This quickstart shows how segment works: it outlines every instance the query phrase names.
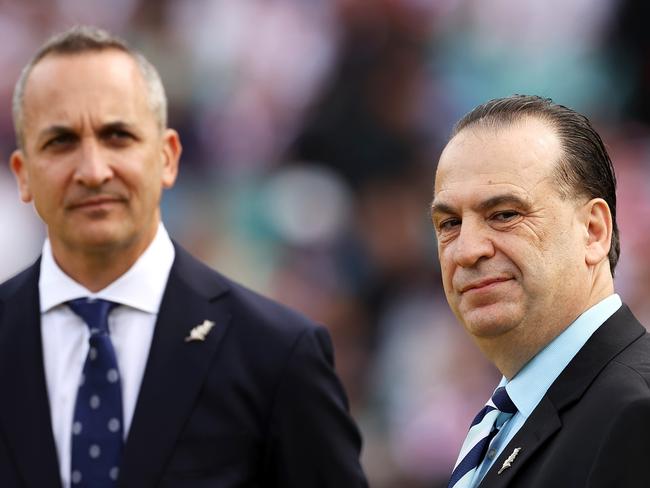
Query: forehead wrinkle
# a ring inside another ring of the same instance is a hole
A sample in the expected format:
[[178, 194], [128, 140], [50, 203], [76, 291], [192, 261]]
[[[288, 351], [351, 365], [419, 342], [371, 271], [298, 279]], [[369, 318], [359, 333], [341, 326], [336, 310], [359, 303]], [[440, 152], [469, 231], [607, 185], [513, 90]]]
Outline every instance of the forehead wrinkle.
[[468, 185], [476, 185], [471, 194], [479, 188], [491, 188], [499, 186], [512, 187], [512, 191], [502, 191], [503, 194], [510, 194], [524, 200], [530, 200], [531, 196], [540, 189], [543, 184], [557, 191], [556, 184], [557, 180], [553, 166], [543, 168], [536, 172], [532, 171], [529, 177], [522, 176], [531, 165], [522, 164], [511, 168], [500, 168], [496, 171], [484, 170], [468, 174], [464, 171], [457, 171], [452, 163], [449, 168], [445, 168], [443, 172], [437, 172], [434, 187], [434, 197], [444, 192], [450, 192], [454, 195], [462, 195], [463, 190], [468, 188]]

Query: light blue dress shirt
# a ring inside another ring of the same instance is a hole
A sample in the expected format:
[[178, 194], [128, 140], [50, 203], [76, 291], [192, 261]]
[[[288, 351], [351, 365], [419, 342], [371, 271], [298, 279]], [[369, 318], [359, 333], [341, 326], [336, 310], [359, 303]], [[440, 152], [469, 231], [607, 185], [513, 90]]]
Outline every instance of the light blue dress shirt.
[[505, 386], [508, 394], [519, 411], [502, 427], [490, 444], [486, 456], [476, 471], [470, 487], [476, 487], [513, 437], [523, 425], [555, 380], [596, 330], [621, 307], [622, 302], [618, 294], [613, 294], [585, 311], [563, 332], [536, 355], [508, 382], [504, 376], [498, 386]]

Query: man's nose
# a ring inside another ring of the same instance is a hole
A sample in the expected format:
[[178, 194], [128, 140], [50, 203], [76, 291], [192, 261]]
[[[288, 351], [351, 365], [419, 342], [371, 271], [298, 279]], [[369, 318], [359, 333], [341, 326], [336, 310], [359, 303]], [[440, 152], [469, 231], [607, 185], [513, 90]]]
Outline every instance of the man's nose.
[[79, 158], [74, 177], [76, 182], [89, 187], [99, 187], [109, 181], [113, 176], [113, 171], [109, 159], [109, 155], [103, 151], [98, 141], [91, 137], [86, 137], [81, 140]]
[[482, 259], [487, 259], [493, 256], [495, 252], [494, 244], [490, 235], [487, 226], [471, 219], [465, 219], [461, 225], [460, 231], [455, 243], [454, 255], [454, 259], [457, 265], [466, 268], [474, 266]]

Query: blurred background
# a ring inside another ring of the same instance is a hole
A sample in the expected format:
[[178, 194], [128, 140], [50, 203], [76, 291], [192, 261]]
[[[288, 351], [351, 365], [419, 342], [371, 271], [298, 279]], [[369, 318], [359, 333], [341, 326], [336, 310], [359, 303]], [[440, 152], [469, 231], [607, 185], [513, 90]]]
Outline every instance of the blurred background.
[[[164, 220], [173, 237], [209, 264], [250, 287], [298, 309], [328, 327], [335, 341], [337, 367], [364, 435], [363, 463], [374, 488], [418, 488], [444, 486], [471, 418], [490, 395], [500, 376], [465, 336], [448, 309], [441, 289], [435, 239], [428, 215], [436, 161], [455, 120], [486, 99], [520, 93], [544, 95], [589, 115], [608, 145], [618, 173], [622, 254], [616, 277], [618, 291], [643, 323], [650, 324], [650, 301], [644, 296], [650, 288], [650, 29], [650, 3], [631, 0], [489, 0], [51, 0], [0, 0], [0, 157], [5, 163], [14, 147], [10, 100], [20, 69], [45, 37], [79, 22], [99, 25], [125, 37], [158, 67], [170, 100], [170, 125], [180, 131], [184, 147], [180, 179], [163, 201]], [[0, 165], [0, 281], [32, 262], [39, 253], [45, 232], [30, 206], [21, 203], [7, 164]]]

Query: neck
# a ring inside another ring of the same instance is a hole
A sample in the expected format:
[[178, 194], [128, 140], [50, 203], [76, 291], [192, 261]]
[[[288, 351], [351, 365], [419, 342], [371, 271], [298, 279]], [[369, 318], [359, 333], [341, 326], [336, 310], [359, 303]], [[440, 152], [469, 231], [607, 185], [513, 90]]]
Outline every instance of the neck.
[[155, 231], [152, 236], [123, 246], [87, 249], [72, 248], [51, 239], [52, 252], [54, 259], [63, 272], [93, 293], [105, 288], [124, 274], [131, 268], [152, 242], [155, 236]]
[[497, 339], [487, 341], [483, 340], [477, 341], [479, 347], [486, 356], [497, 368], [506, 379], [510, 380], [534, 357], [545, 347], [564, 331], [569, 326], [572, 320], [561, 326], [547, 329], [545, 333], [537, 332], [532, 338], [530, 335], [526, 337], [513, 331], [507, 333], [510, 337], [504, 336], [497, 340]]
[[551, 342], [569, 327], [582, 313], [614, 293], [613, 280], [607, 270], [607, 275], [603, 274], [602, 278], [594, 281], [594, 287], [588, 297], [581, 301], [579, 306], [555, 321], [549, 323], [549, 317], [544, 317], [545, 324], [541, 327], [541, 320], [536, 324], [531, 323], [512, 329], [502, 336], [490, 338], [475, 338], [478, 346], [490, 361], [494, 363], [504, 377], [510, 380], [535, 356]]
[[55, 260], [59, 266], [66, 274], [92, 292], [96, 292], [105, 288], [125, 273], [134, 264], [137, 259], [130, 256], [120, 255], [111, 256], [101, 255], [87, 255], [82, 258], [77, 257], [77, 259], [71, 262], [65, 259], [60, 259], [55, 253]]

